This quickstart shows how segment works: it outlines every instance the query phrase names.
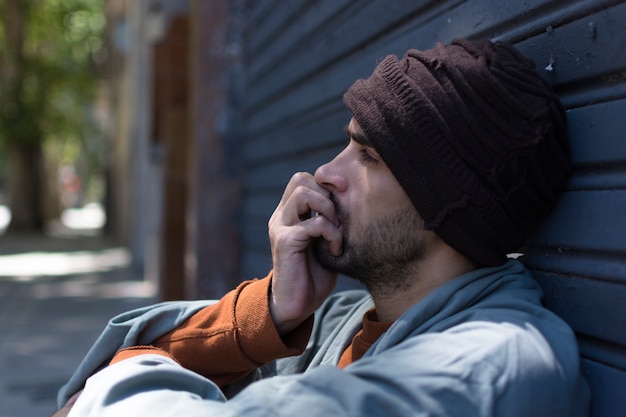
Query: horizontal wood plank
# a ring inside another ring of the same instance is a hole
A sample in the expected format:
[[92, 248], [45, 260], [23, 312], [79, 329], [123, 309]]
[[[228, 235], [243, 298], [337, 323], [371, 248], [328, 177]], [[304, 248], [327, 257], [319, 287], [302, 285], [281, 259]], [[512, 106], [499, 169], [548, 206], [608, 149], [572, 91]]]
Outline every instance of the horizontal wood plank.
[[626, 372], [592, 361], [583, 359], [581, 363], [582, 372], [589, 384], [591, 393], [591, 417], [623, 417], [626, 403]]
[[546, 219], [535, 227], [534, 233], [530, 238], [531, 244], [541, 246], [556, 248], [565, 253], [570, 250], [579, 251], [605, 252], [626, 255], [625, 237], [626, 233], [626, 189], [608, 190], [572, 191], [564, 193], [553, 211]]
[[544, 304], [561, 317], [578, 333], [601, 340], [626, 346], [626, 302], [626, 283], [607, 282], [541, 271], [533, 271], [533, 275], [544, 291]]

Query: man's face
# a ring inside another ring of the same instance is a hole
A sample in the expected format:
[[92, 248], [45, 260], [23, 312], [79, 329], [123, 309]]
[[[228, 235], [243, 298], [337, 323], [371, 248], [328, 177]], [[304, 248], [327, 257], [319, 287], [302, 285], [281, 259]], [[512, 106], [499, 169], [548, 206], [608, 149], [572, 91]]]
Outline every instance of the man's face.
[[320, 238], [314, 244], [314, 254], [319, 263], [326, 268], [355, 278], [366, 284], [370, 290], [387, 293], [403, 289], [407, 285], [411, 266], [422, 259], [427, 252], [429, 241], [434, 234], [423, 230], [423, 222], [406, 194], [378, 153], [370, 146], [366, 145], [367, 141], [358, 123], [353, 118], [347, 128], [350, 139], [348, 146], [330, 162], [318, 168], [315, 174], [316, 181], [329, 191], [336, 208], [336, 219], [329, 219], [339, 226], [343, 236], [343, 253], [337, 257], [330, 253], [327, 242]]

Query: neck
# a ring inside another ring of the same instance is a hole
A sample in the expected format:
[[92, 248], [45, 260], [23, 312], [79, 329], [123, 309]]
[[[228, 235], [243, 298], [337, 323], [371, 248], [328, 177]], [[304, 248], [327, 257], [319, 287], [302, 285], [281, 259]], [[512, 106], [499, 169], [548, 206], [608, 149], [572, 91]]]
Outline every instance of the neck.
[[397, 281], [402, 281], [405, 285], [397, 285], [393, 288], [369, 288], [377, 311], [378, 321], [383, 322], [389, 322], [394, 321], [415, 304], [439, 287], [459, 276], [477, 268], [471, 261], [446, 245], [442, 249], [407, 267], [402, 273], [405, 278]]

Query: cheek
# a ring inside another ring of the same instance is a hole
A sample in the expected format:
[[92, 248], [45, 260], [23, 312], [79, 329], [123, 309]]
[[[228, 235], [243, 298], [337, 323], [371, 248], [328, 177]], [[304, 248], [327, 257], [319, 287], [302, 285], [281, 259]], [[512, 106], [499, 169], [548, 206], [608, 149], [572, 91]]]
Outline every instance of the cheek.
[[366, 223], [371, 219], [378, 218], [412, 206], [410, 200], [391, 172], [387, 169], [380, 167], [373, 169], [358, 163], [350, 164], [350, 170], [346, 173], [347, 185], [346, 191], [342, 196], [338, 196], [344, 207], [349, 213], [353, 223]]
[[401, 210], [405, 210], [412, 207], [412, 204], [402, 188], [396, 183], [384, 182], [386, 183], [370, 183], [369, 192], [364, 194], [363, 205], [363, 211], [368, 215], [372, 217], [377, 217], [386, 216]]
[[370, 228], [384, 219], [394, 216], [400, 210], [406, 210], [406, 202], [400, 199], [393, 198], [385, 193], [372, 193], [367, 195], [362, 194], [357, 198], [350, 202], [349, 206], [344, 207], [347, 212], [347, 218], [343, 219], [348, 221], [347, 233], [354, 239], [364, 233]]

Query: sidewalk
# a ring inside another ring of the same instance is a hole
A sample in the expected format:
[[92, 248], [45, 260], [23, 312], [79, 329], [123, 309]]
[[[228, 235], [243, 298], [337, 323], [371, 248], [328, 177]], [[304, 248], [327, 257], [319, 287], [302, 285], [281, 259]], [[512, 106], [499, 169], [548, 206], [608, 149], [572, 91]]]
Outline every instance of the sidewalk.
[[82, 235], [74, 233], [64, 233], [55, 237], [0, 235], [0, 417], [49, 417], [56, 409], [56, 394], [59, 388], [68, 378], [109, 319], [118, 313], [152, 303], [154, 299], [154, 288], [129, 267], [129, 255], [125, 249], [114, 245], [103, 237]]

